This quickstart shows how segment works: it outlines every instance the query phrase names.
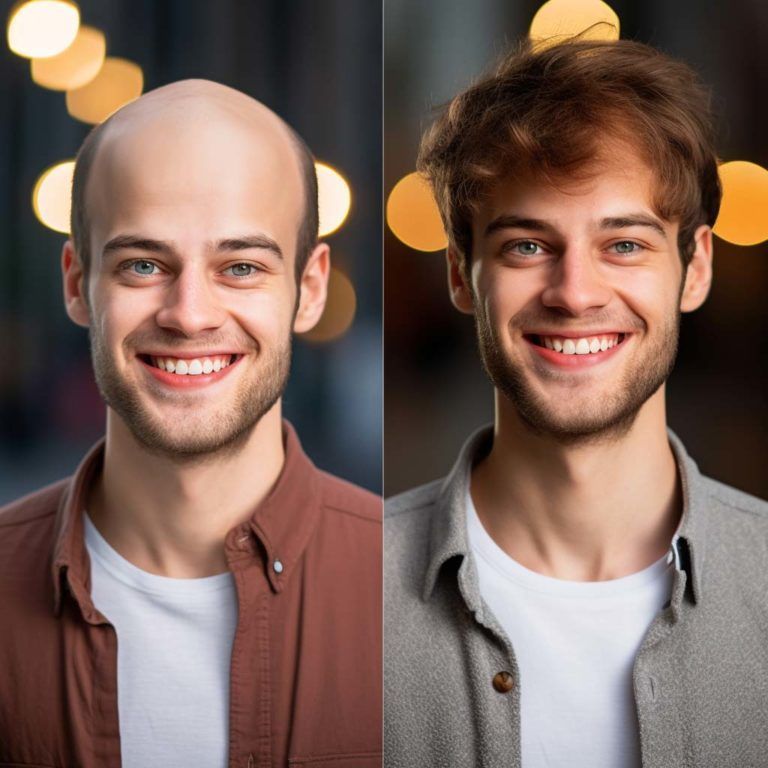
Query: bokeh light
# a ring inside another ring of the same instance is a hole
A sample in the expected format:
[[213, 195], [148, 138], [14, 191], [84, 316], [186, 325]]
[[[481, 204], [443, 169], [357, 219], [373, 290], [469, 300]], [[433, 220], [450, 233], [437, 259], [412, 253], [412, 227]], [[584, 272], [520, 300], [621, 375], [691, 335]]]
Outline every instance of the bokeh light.
[[106, 50], [106, 42], [104, 34], [98, 29], [82, 25], [73, 43], [61, 53], [52, 57], [31, 59], [31, 75], [34, 82], [39, 85], [50, 89], [63, 91], [80, 88], [95, 78], [104, 63]]
[[539, 8], [532, 21], [529, 32], [529, 36], [535, 48], [545, 48], [578, 35], [583, 39], [600, 40], [618, 40], [620, 35], [620, 23], [617, 15], [610, 6], [600, 0], [549, 0]]
[[386, 216], [389, 227], [398, 239], [413, 249], [424, 251], [435, 251], [444, 249], [447, 245], [447, 241], [442, 220], [431, 190], [425, 179], [415, 172], [407, 175], [396, 184], [390, 193], [386, 207]]
[[729, 242], [739, 245], [752, 245], [768, 240], [768, 170], [756, 164], [745, 161], [731, 161], [723, 164], [718, 168], [723, 190], [722, 202], [718, 217], [713, 229], [717, 236]]
[[76, 37], [80, 22], [80, 14], [77, 5], [67, 0], [30, 0], [20, 4], [12, 11], [8, 21], [7, 32], [7, 39], [10, 50], [18, 55], [29, 58], [54, 56], [66, 49]]
[[59, 163], [45, 170], [38, 179], [35, 185], [32, 196], [32, 205], [37, 218], [47, 227], [61, 233], [69, 233], [70, 225], [71, 191], [74, 166], [74, 160]]
[[315, 342], [328, 342], [337, 339], [345, 334], [352, 325], [355, 315], [357, 302], [354, 287], [347, 275], [337, 268], [332, 268], [329, 276], [328, 297], [322, 317], [315, 327], [300, 337]]
[[337, 230], [345, 221], [349, 212], [351, 204], [351, 192], [348, 183], [338, 171], [324, 163], [316, 162], [315, 166], [318, 184], [319, 236], [323, 237]]
[[133, 62], [121, 58], [107, 57], [95, 78], [82, 87], [67, 91], [66, 96], [67, 109], [70, 115], [84, 122], [94, 124], [100, 123], [123, 106], [141, 95], [143, 87], [143, 74], [141, 68]]

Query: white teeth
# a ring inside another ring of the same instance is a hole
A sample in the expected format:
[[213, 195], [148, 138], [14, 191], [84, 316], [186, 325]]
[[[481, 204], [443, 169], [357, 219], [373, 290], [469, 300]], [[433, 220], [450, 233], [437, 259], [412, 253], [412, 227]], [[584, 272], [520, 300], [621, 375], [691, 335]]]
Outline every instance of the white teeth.
[[577, 354], [582, 355], [603, 352], [615, 346], [619, 343], [619, 334], [611, 334], [607, 336], [583, 337], [578, 339], [549, 336], [539, 336], [539, 343], [543, 346], [547, 348], [563, 354]]
[[232, 356], [227, 355], [214, 358], [181, 359], [154, 357], [151, 358], [152, 363], [158, 368], [179, 375], [194, 375], [209, 374], [213, 372], [217, 372], [228, 366], [232, 360]]
[[588, 341], [582, 338], [577, 341], [576, 346], [576, 354], [582, 355], [590, 353], [590, 345]]

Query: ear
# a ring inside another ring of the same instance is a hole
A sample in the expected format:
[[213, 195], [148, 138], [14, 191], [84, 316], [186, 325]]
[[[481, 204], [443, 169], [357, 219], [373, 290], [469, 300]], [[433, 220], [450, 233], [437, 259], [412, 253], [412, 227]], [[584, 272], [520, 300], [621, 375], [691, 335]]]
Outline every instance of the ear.
[[69, 239], [63, 245], [61, 260], [65, 308], [70, 319], [78, 325], [86, 328], [90, 326], [90, 320], [87, 295], [87, 287], [81, 261], [74, 248], [73, 242]]
[[311, 330], [318, 322], [323, 312], [326, 303], [328, 283], [330, 268], [330, 250], [328, 245], [324, 243], [319, 243], [312, 252], [304, 268], [299, 285], [299, 303], [293, 325], [294, 332], [301, 333]]
[[684, 312], [690, 312], [696, 310], [703, 304], [709, 292], [712, 280], [712, 264], [713, 252], [712, 229], [706, 225], [701, 225], [694, 234], [695, 249], [691, 260], [686, 270], [685, 281], [681, 297], [680, 310]]
[[448, 273], [448, 281], [450, 297], [453, 304], [458, 310], [466, 314], [474, 314], [471, 288], [468, 284], [465, 278], [465, 271], [463, 267], [463, 256], [457, 252], [453, 246], [449, 245], [446, 254]]

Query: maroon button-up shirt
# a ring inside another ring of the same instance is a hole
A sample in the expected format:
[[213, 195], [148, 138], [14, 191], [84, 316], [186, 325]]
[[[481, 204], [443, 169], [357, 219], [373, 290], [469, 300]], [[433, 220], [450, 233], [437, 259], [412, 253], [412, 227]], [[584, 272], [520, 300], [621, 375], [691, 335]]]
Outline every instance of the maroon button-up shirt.
[[[292, 427], [285, 425], [286, 462], [276, 485], [247, 521], [228, 532], [225, 542], [226, 555], [237, 589], [238, 619], [230, 667], [229, 767], [291, 766], [372, 768], [381, 764], [381, 498], [318, 470], [303, 452]], [[115, 629], [91, 602], [90, 563], [84, 541], [83, 512], [90, 485], [100, 471], [103, 459], [103, 440], [88, 453], [73, 476], [0, 509], [0, 766], [115, 768], [121, 765], [117, 688], [117, 639]], [[194, 670], [190, 670], [189, 695], [195, 696]]]

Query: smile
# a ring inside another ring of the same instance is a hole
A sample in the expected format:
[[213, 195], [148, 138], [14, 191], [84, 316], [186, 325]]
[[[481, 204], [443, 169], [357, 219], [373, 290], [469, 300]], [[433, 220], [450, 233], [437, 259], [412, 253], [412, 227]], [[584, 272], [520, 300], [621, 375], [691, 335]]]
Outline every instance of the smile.
[[570, 368], [590, 366], [604, 361], [615, 355], [625, 343], [632, 334], [615, 332], [602, 334], [586, 335], [581, 337], [535, 334], [525, 334], [524, 339], [537, 355], [556, 365]]
[[192, 358], [163, 357], [145, 354], [136, 355], [143, 368], [157, 380], [172, 387], [185, 388], [204, 386], [219, 381], [227, 375], [235, 368], [244, 356], [240, 354], [234, 354], [203, 356]]

